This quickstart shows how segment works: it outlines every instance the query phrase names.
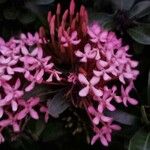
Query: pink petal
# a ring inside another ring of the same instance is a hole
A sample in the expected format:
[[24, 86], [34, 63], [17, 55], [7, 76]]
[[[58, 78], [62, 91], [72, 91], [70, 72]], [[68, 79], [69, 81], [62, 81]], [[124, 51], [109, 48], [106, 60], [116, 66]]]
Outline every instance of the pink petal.
[[41, 80], [44, 74], [44, 70], [42, 68], [38, 74], [37, 73], [36, 79], [37, 81]]
[[39, 120], [39, 115], [38, 114], [34, 109], [30, 109], [30, 114], [32, 118], [37, 120], [38, 118]]
[[110, 122], [112, 119], [112, 118], [102, 115], [101, 118], [102, 121], [106, 122]]
[[89, 91], [89, 86], [86, 86], [86, 87], [79, 91], [79, 96], [84, 97], [88, 95]]
[[32, 98], [32, 101], [30, 102], [30, 106], [32, 106], [32, 107], [38, 104], [39, 104], [40, 100], [39, 98]]
[[100, 60], [98, 62], [102, 67], [106, 67], [108, 64], [106, 61]]
[[34, 88], [35, 84], [34, 82], [31, 82], [25, 89], [26, 92], [30, 91]]
[[98, 97], [103, 95], [103, 93], [100, 89], [96, 89], [93, 85], [91, 88], [93, 92], [95, 95], [96, 96]]
[[99, 136], [97, 133], [95, 136], [94, 135], [91, 141], [91, 145], [92, 145], [98, 140]]
[[75, 32], [72, 32], [71, 36], [71, 40], [73, 40], [77, 38], [77, 31], [73, 31]]
[[132, 98], [128, 97], [128, 102], [133, 105], [137, 105], [138, 103], [138, 101]]
[[1, 119], [4, 113], [4, 111], [2, 107], [0, 107], [0, 117]]
[[121, 127], [118, 125], [114, 125], [116, 124], [112, 125], [111, 124], [111, 128], [114, 130], [121, 130]]
[[103, 74], [102, 71], [93, 70], [94, 75], [98, 77], [99, 77]]
[[81, 51], [77, 50], [75, 53], [76, 56], [79, 57], [83, 57], [83, 53]]
[[98, 106], [98, 110], [101, 114], [103, 112], [104, 108], [105, 107], [101, 104], [99, 104]]
[[7, 127], [9, 124], [10, 126], [11, 120], [7, 119], [8, 120], [4, 120], [0, 121], [0, 126], [3, 127]]
[[18, 107], [18, 105], [16, 101], [12, 100], [11, 103], [12, 109], [14, 112], [17, 111]]
[[91, 78], [93, 79], [90, 80], [90, 84], [94, 86], [95, 85], [99, 83], [100, 79], [101, 78], [95, 76]]
[[83, 74], [79, 73], [78, 78], [80, 82], [81, 83], [87, 85], [89, 85], [89, 83], [85, 76]]
[[20, 79], [18, 78], [15, 84], [15, 88], [14, 86], [15, 90], [19, 88], [21, 84]]
[[103, 136], [101, 136], [100, 139], [101, 143], [105, 146], [108, 146], [108, 143], [105, 137]]
[[81, 40], [75, 40], [70, 42], [73, 43], [71, 44], [78, 45], [79, 44]]
[[24, 55], [28, 55], [29, 53], [26, 47], [24, 45], [21, 49], [22, 54]]
[[28, 113], [28, 109], [24, 108], [26, 109], [24, 109], [17, 114], [17, 119], [20, 120], [21, 120], [26, 117], [27, 113]]
[[43, 56], [43, 51], [41, 47], [38, 48], [38, 51], [37, 55], [38, 53], [38, 57], [40, 60]]
[[96, 125], [98, 125], [100, 121], [100, 118], [99, 117], [95, 117], [93, 120], [93, 123]]
[[91, 50], [91, 45], [88, 43], [87, 43], [84, 48], [85, 53], [89, 53]]
[[14, 132], [19, 132], [20, 130], [20, 129], [19, 125], [15, 122], [13, 124], [13, 128]]
[[107, 81], [111, 79], [111, 77], [106, 73], [104, 73], [103, 78], [106, 82]]

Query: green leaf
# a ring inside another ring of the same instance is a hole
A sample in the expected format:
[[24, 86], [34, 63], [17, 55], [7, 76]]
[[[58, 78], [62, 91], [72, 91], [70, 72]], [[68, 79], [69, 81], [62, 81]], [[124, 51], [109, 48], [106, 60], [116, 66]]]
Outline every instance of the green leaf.
[[20, 22], [24, 24], [28, 24], [34, 22], [36, 18], [35, 15], [34, 15], [30, 12], [22, 12], [19, 16], [18, 18]]
[[52, 98], [53, 99], [48, 100], [47, 104], [49, 113], [50, 115], [56, 118], [58, 118], [60, 114], [64, 112], [69, 106], [68, 102], [66, 102], [66, 99], [64, 97], [64, 92], [62, 91], [58, 93]]
[[148, 129], [143, 128], [141, 129], [135, 133], [135, 134], [131, 139], [129, 143], [129, 145], [128, 150], [149, 150], [150, 146], [150, 131], [146, 130]]
[[58, 121], [53, 121], [55, 120], [51, 121], [53, 120], [49, 121], [46, 125], [46, 128], [45, 129], [41, 135], [40, 139], [45, 142], [48, 141], [53, 141], [61, 137], [65, 134], [66, 134], [66, 130], [64, 130], [64, 127], [62, 123]]
[[128, 0], [130, 1], [124, 0], [111, 0], [114, 5], [115, 5], [115, 9], [124, 10], [130, 10], [130, 9], [133, 5], [135, 1], [136, 0]]
[[54, 0], [35, 0], [35, 3], [39, 5], [46, 5], [50, 4], [54, 2]]
[[32, 136], [35, 141], [37, 141], [44, 130], [46, 126], [46, 125], [44, 121], [45, 120], [40, 120], [34, 121], [36, 120], [30, 120], [28, 124], [27, 125], [27, 129], [28, 131]]
[[0, 4], [5, 3], [7, 1], [5, 0], [0, 0]]
[[148, 24], [144, 24], [142, 25], [141, 23], [141, 25], [128, 29], [127, 33], [128, 31], [128, 33], [136, 42], [147, 45], [150, 45], [150, 25]]
[[4, 9], [3, 14], [5, 18], [5, 19], [10, 20], [15, 20], [16, 19], [18, 15], [18, 12], [15, 8], [11, 7], [13, 8], [8, 8]]
[[147, 96], [148, 100], [148, 105], [150, 105], [150, 71], [149, 69], [148, 80], [148, 85], [147, 90], [147, 94], [148, 98]]
[[90, 23], [92, 23], [96, 21], [97, 22], [103, 27], [109, 29], [111, 29], [113, 25], [113, 15], [111, 15], [106, 13], [102, 13], [94, 12], [90, 11], [89, 14], [90, 16], [89, 17]]
[[138, 3], [131, 9], [131, 10], [129, 14], [130, 19], [131, 18], [136, 17], [137, 18], [141, 18], [149, 14], [150, 14], [150, 1], [142, 1]]
[[132, 125], [138, 122], [138, 117], [134, 115], [130, 114], [126, 112], [124, 112], [120, 110], [117, 110], [113, 112], [108, 112], [110, 111], [106, 112], [107, 115], [113, 118], [113, 120], [114, 120], [122, 124], [127, 125]]

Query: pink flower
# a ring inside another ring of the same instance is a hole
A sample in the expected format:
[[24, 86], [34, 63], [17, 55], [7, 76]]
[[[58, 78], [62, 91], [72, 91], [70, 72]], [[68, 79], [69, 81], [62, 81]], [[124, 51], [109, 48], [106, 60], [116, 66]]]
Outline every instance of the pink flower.
[[15, 132], [19, 132], [20, 131], [20, 127], [18, 123], [17, 115], [13, 116], [10, 112], [7, 112], [7, 114], [9, 118], [4, 120], [1, 120], [0, 122], [0, 126], [4, 128], [8, 126], [12, 126], [13, 127], [13, 131]]
[[79, 44], [81, 40], [78, 40], [77, 37], [77, 31], [72, 32], [70, 37], [66, 31], [64, 31], [64, 36], [61, 37], [61, 41], [64, 47], [68, 47], [70, 44], [74, 45], [78, 45]]
[[96, 133], [93, 137], [91, 141], [91, 145], [93, 145], [99, 138], [101, 142], [104, 146], [108, 146], [108, 142], [105, 136], [101, 130], [99, 129], [97, 129]]
[[121, 91], [123, 104], [127, 107], [127, 102], [128, 102], [133, 105], [137, 105], [138, 103], [136, 99], [135, 101], [135, 99], [130, 97], [129, 94], [130, 92], [133, 88], [133, 82], [131, 81], [129, 85], [128, 85], [126, 89], [125, 90], [123, 86], [121, 86]]
[[83, 97], [87, 96], [90, 91], [92, 91], [93, 94], [97, 96], [102, 96], [103, 92], [99, 89], [97, 89], [96, 90], [95, 85], [99, 83], [100, 79], [94, 76], [92, 78], [89, 82], [84, 75], [80, 73], [78, 76], [78, 80], [81, 81], [79, 82], [83, 84], [87, 87], [84, 87], [81, 91], [80, 89], [79, 94], [82, 98]]
[[111, 118], [106, 116], [101, 112], [97, 111], [93, 106], [89, 106], [88, 108], [88, 112], [94, 117], [93, 120], [92, 120], [95, 125], [97, 125], [101, 122], [109, 122], [113, 119]]
[[12, 110], [15, 111], [19, 108], [18, 107], [17, 101], [22, 95], [23, 97], [24, 92], [21, 90], [19, 90], [19, 88], [21, 85], [21, 83], [19, 77], [16, 81], [15, 85], [13, 86], [8, 85], [10, 84], [5, 84], [4, 89], [4, 90], [7, 95], [6, 99], [5, 99], [8, 103], [10, 101], [11, 102]]
[[39, 119], [39, 117], [38, 113], [32, 108], [39, 104], [39, 100], [40, 102], [39, 98], [30, 98], [30, 99], [26, 101], [24, 100], [19, 100], [19, 105], [20, 105], [24, 107], [24, 109], [17, 114], [17, 119], [20, 120], [21, 120], [26, 117], [27, 114], [29, 113], [32, 118], [35, 119]]
[[100, 129], [96, 128], [94, 131], [96, 132], [96, 135], [92, 138], [91, 142], [92, 146], [99, 138], [101, 142], [104, 146], [108, 146], [108, 143], [111, 142], [111, 135], [113, 130], [118, 130], [116, 131], [121, 130], [121, 127], [115, 124], [111, 124], [111, 122], [109, 122], [107, 123]]
[[37, 70], [35, 74], [33, 75], [30, 74], [26, 75], [26, 79], [29, 79], [27, 80], [31, 82], [25, 89], [25, 91], [30, 91], [34, 88], [36, 83], [41, 84], [43, 80], [43, 76], [44, 74], [43, 70], [39, 71]]
[[97, 43], [99, 40], [99, 35], [101, 31], [101, 29], [99, 25], [98, 24], [94, 24], [94, 25], [91, 26], [93, 27], [88, 28], [88, 33], [91, 38], [90, 40], [94, 43]]
[[75, 54], [76, 56], [81, 58], [80, 61], [81, 62], [87, 62], [88, 59], [93, 59], [96, 55], [96, 51], [92, 50], [91, 46], [89, 43], [85, 45], [84, 49], [84, 53], [80, 51], [79, 50], [75, 52]]
[[101, 114], [104, 110], [106, 108], [111, 111], [114, 111], [116, 109], [110, 102], [112, 101], [112, 97], [108, 97], [110, 96], [105, 93], [103, 93], [103, 97], [102, 98], [100, 97], [95, 97], [96, 100], [99, 101], [98, 110]]

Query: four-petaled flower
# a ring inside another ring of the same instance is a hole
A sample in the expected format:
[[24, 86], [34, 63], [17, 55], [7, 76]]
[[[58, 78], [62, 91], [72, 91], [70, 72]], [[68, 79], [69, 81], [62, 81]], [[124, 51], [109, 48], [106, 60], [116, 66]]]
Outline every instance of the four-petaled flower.
[[96, 51], [91, 49], [91, 45], [89, 43], [85, 45], [84, 49], [84, 53], [79, 50], [75, 52], [75, 55], [80, 58], [81, 58], [80, 61], [81, 62], [87, 62], [87, 59], [92, 59], [96, 56], [97, 52]]
[[84, 75], [80, 73], [78, 76], [78, 81], [79, 79], [80, 83], [85, 85], [87, 87], [84, 87], [81, 91], [80, 89], [79, 94], [82, 98], [83, 97], [87, 96], [89, 92], [91, 92], [96, 96], [102, 96], [103, 94], [102, 90], [95, 88], [95, 84], [96, 85], [99, 83], [100, 79], [100, 78], [93, 76], [91, 80], [89, 82]]
[[39, 98], [32, 98], [34, 97], [31, 98], [27, 101], [23, 100], [19, 100], [19, 105], [23, 106], [24, 107], [23, 110], [18, 113], [17, 118], [19, 120], [21, 120], [26, 117], [27, 114], [29, 113], [32, 118], [35, 119], [39, 119], [39, 115], [38, 114], [34, 109], [33, 107], [34, 107], [39, 104], [40, 101]]

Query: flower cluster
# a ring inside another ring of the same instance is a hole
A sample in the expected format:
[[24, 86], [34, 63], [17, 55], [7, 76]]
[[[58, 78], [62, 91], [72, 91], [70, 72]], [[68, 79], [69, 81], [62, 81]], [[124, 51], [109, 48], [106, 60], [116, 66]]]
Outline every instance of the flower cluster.
[[78, 72], [78, 80], [83, 87], [79, 92], [80, 98], [84, 100], [90, 101], [90, 103], [86, 104], [87, 112], [92, 122], [95, 135], [92, 139], [91, 144], [94, 144], [99, 138], [103, 145], [108, 146], [108, 144], [111, 140], [111, 134], [113, 130], [119, 130], [121, 129], [117, 124], [112, 124], [113, 118], [106, 116], [105, 112], [106, 110], [110, 111], [114, 111], [117, 109], [114, 104], [114, 102], [118, 103], [122, 103], [126, 106], [128, 106], [128, 103], [134, 105], [138, 103], [135, 99], [131, 98], [129, 95], [134, 86], [133, 82], [136, 78], [139, 73], [136, 69], [138, 62], [131, 59], [131, 55], [128, 54], [129, 46], [123, 46], [122, 40], [116, 37], [115, 33], [107, 31], [103, 29], [96, 23], [89, 27], [88, 28], [87, 35], [89, 39], [83, 48], [76, 51], [75, 52], [76, 57], [78, 58], [80, 63], [80, 68], [84, 64], [82, 68], [83, 72]]
[[[112, 123], [113, 119], [105, 114], [106, 110], [110, 111], [114, 111], [118, 108], [115, 107], [115, 102], [120, 104], [123, 103], [126, 107], [130, 104], [135, 105], [138, 103], [135, 99], [131, 98], [129, 94], [134, 87], [133, 83], [139, 73], [135, 68], [138, 66], [138, 62], [133, 60], [128, 52], [129, 46], [123, 44], [122, 39], [118, 38], [117, 37], [114, 32], [109, 31], [105, 30], [100, 26], [96, 23], [90, 26], [88, 24], [88, 15], [86, 9], [82, 5], [79, 12], [80, 13], [75, 13], [75, 5], [74, 0], [71, 0], [70, 9], [65, 11], [60, 24], [60, 6], [58, 3], [56, 16], [49, 13], [48, 17], [48, 21], [50, 26], [50, 30], [51, 40], [56, 49], [56, 45], [54, 42], [54, 34], [58, 39], [59, 45], [57, 42], [58, 51], [63, 54], [64, 57], [68, 56], [68, 60], [69, 58], [72, 65], [72, 72], [68, 76], [68, 82], [73, 84], [74, 88], [73, 90], [79, 90], [79, 94], [80, 99], [84, 104], [84, 106], [91, 120], [95, 134], [90, 143], [93, 144], [99, 139], [103, 145], [108, 146], [108, 144], [111, 140], [111, 135], [113, 130], [121, 130], [120, 126]], [[55, 28], [58, 28], [58, 32], [54, 31], [54, 25], [58, 25]], [[70, 25], [65, 21], [69, 19]], [[78, 88], [82, 86], [84, 88], [80, 89]]]
[[[65, 96], [69, 96], [73, 99], [72, 103], [77, 102], [77, 106], [82, 103], [91, 121], [93, 128], [94, 135], [90, 143], [93, 144], [99, 139], [104, 146], [107, 146], [111, 140], [112, 132], [122, 128], [118, 125], [113, 123], [113, 118], [107, 115], [106, 111], [115, 111], [118, 105], [122, 104], [126, 107], [130, 104], [135, 105], [138, 103], [136, 99], [130, 97], [130, 93], [134, 87], [134, 81], [139, 73], [136, 69], [138, 62], [133, 60], [131, 55], [129, 53], [129, 46], [123, 43], [122, 39], [118, 38], [114, 32], [108, 31], [102, 28], [99, 24], [95, 23], [91, 25], [88, 25], [88, 14], [84, 6], [81, 6], [80, 10], [76, 12], [75, 1], [71, 0], [70, 7], [62, 15], [60, 3], [57, 5], [56, 14], [48, 13], [49, 35], [48, 35], [42, 26], [39, 31], [40, 32], [33, 35], [29, 33], [27, 35], [21, 34], [19, 39], [12, 38], [8, 43], [0, 39], [0, 88], [2, 92], [0, 94], [0, 142], [4, 142], [4, 138], [1, 133], [7, 127], [12, 125], [14, 132], [19, 132], [21, 123], [28, 114], [34, 119], [39, 119], [39, 115], [37, 110], [45, 114], [45, 121], [48, 122], [48, 107], [41, 102], [39, 97], [32, 97], [28, 99], [23, 98], [26, 92], [32, 91], [37, 84], [48, 84], [49, 82], [56, 81], [58, 85], [63, 83], [67, 84], [67, 89], [69, 84], [69, 91]], [[54, 63], [65, 71], [60, 72], [55, 68]], [[50, 55], [45, 53], [47, 50], [51, 50]], [[53, 64], [51, 59], [53, 59]]]
[[0, 95], [0, 135], [1, 133], [0, 143], [5, 141], [2, 135], [2, 131], [8, 126], [12, 126], [14, 132], [19, 132], [21, 129], [20, 124], [24, 121], [28, 114], [34, 119], [40, 118], [37, 111], [39, 107], [41, 111], [46, 114], [45, 120], [48, 120], [47, 112], [48, 113], [47, 107], [41, 103], [39, 97], [32, 97], [28, 99], [25, 98], [24, 95], [26, 92], [30, 92], [37, 84], [48, 83], [54, 79], [60, 81], [61, 79], [59, 76], [61, 73], [55, 70], [54, 65], [51, 61], [51, 57], [49, 56], [44, 57], [44, 52], [41, 45], [42, 41], [37, 32], [34, 36], [29, 32], [27, 35], [23, 34], [20, 35], [20, 38], [12, 38], [6, 43], [1, 37], [0, 40]]

